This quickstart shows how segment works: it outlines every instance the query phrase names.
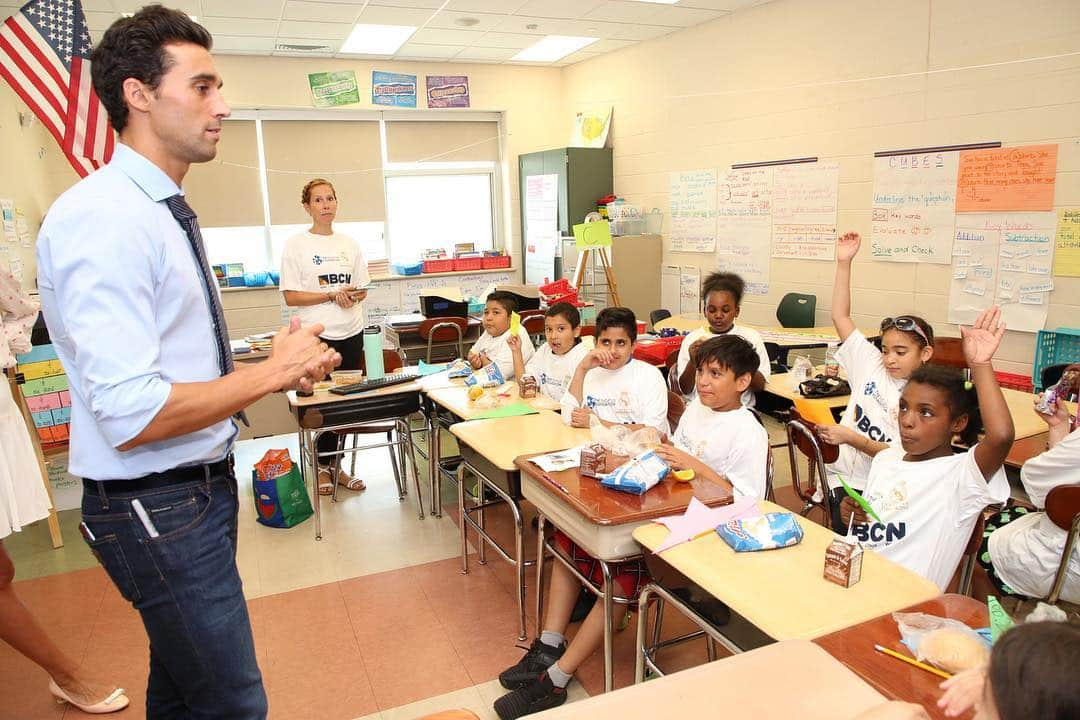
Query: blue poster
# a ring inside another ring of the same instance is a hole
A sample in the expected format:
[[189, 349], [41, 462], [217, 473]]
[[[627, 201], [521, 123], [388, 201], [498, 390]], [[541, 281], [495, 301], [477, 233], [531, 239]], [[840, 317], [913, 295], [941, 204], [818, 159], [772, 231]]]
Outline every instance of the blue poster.
[[376, 71], [372, 71], [372, 103], [376, 105], [385, 105], [399, 107], [416, 108], [417, 77], [413, 75]]

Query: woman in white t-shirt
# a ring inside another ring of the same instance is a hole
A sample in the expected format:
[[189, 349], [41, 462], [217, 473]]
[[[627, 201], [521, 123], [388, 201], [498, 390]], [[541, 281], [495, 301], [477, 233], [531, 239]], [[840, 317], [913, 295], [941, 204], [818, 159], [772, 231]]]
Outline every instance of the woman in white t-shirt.
[[[997, 591], [1003, 594], [1042, 598], [1048, 595], [1061, 560], [1067, 533], [1050, 520], [1046, 513], [1030, 511], [1022, 507], [1010, 507], [992, 515], [986, 521], [986, 532], [978, 559]], [[1049, 433], [1047, 451], [1027, 461], [1021, 469], [1021, 480], [1032, 504], [1041, 509], [1045, 507], [1046, 497], [1054, 487], [1080, 483], [1080, 428], [1075, 417], [1071, 418], [1065, 400], [1061, 398], [1055, 402], [1052, 413], [1037, 413], [1047, 422]], [[1067, 602], [1080, 604], [1080, 547], [1076, 547], [1069, 559], [1061, 599]], [[1072, 392], [1080, 391], [1080, 364], [1068, 366], [1064, 377], [1072, 377]]]
[[759, 333], [752, 328], [736, 325], [735, 321], [740, 312], [745, 285], [744, 280], [737, 274], [725, 272], [715, 272], [707, 276], [702, 283], [701, 298], [706, 325], [690, 332], [684, 339], [680, 348], [675, 369], [683, 394], [691, 398], [696, 394], [695, 382], [696, 372], [695, 354], [705, 340], [715, 336], [734, 335], [742, 337], [752, 345], [759, 358], [759, 364], [752, 376], [750, 386], [742, 394], [742, 405], [753, 408], [755, 404], [755, 393], [763, 389], [770, 375], [770, 363], [764, 343]]
[[930, 360], [933, 354], [934, 334], [930, 325], [920, 317], [909, 315], [885, 318], [880, 325], [882, 343], [880, 351], [855, 326], [850, 315], [851, 302], [850, 293], [851, 264], [862, 242], [858, 233], [847, 233], [837, 241], [837, 264], [832, 303], [832, 320], [842, 342], [835, 356], [845, 372], [852, 392], [839, 425], [818, 425], [819, 434], [826, 442], [840, 446], [837, 462], [827, 466], [831, 521], [835, 532], [844, 532], [845, 528], [839, 517], [839, 504], [846, 495], [839, 478], [858, 491], [865, 488], [874, 456], [898, 439], [897, 409], [902, 391], [914, 371]]
[[[301, 194], [302, 205], [312, 220], [312, 227], [286, 241], [281, 262], [281, 287], [286, 305], [294, 308], [303, 325], [322, 324], [324, 328], [321, 338], [342, 356], [341, 370], [355, 370], [361, 367], [363, 346], [362, 333], [364, 326], [363, 300], [367, 297], [369, 279], [367, 264], [355, 239], [334, 231], [332, 225], [338, 209], [338, 199], [333, 185], [325, 179], [317, 178], [305, 184]], [[330, 464], [337, 459], [325, 458], [320, 463], [318, 486], [320, 494], [329, 495], [332, 491]], [[338, 467], [338, 483], [351, 490], [362, 490], [366, 487], [360, 479], [352, 478]], [[319, 453], [333, 453], [336, 449], [336, 435], [329, 433], [319, 437], [318, 446]]]

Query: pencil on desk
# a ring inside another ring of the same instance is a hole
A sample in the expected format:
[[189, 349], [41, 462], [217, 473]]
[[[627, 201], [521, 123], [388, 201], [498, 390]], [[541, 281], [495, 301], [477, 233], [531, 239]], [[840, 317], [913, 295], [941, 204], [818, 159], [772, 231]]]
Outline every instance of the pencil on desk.
[[898, 659], [919, 668], [939, 676], [946, 679], [953, 676], [951, 674], [885, 647], [875, 644], [875, 650]]

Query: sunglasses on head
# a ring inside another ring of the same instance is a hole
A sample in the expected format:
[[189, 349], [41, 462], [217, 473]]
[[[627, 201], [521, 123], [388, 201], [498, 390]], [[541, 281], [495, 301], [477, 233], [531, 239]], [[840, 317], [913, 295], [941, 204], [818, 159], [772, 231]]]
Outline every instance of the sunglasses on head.
[[931, 344], [926, 334], [916, 321], [915, 319], [909, 316], [900, 316], [895, 318], [886, 318], [882, 320], [880, 327], [882, 333], [889, 329], [895, 328], [895, 329], [906, 332], [914, 332], [921, 338], [928, 347]]

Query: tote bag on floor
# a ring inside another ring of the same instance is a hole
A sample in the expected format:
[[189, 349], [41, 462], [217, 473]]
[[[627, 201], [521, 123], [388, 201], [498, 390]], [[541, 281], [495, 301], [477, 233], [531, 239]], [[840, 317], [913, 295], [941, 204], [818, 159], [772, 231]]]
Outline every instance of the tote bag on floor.
[[298, 467], [291, 460], [288, 450], [272, 450], [267, 451], [253, 469], [253, 480], [252, 484], [258, 522], [270, 527], [288, 528], [299, 524], [313, 514], [313, 509]]

